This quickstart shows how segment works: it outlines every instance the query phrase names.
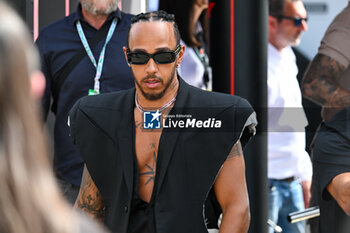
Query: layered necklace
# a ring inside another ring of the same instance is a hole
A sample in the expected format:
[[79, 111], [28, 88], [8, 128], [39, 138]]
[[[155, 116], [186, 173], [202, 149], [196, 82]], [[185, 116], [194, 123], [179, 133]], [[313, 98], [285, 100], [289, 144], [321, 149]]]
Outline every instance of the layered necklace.
[[146, 109], [139, 105], [138, 100], [137, 101], [138, 97], [137, 92], [135, 92], [135, 104], [137, 108], [141, 113], [151, 111], [161, 112], [166, 109], [173, 104], [176, 99], [176, 96], [174, 97], [167, 103], [161, 107], [159, 108], [154, 110]]

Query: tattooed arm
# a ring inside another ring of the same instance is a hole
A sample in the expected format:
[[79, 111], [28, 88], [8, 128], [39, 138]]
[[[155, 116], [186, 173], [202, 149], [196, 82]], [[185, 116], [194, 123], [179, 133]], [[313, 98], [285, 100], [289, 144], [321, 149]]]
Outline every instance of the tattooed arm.
[[343, 74], [346, 69], [343, 65], [328, 56], [320, 54], [317, 54], [309, 66], [304, 76], [302, 83], [302, 91], [304, 96], [309, 99], [322, 106], [326, 107], [337, 108], [342, 109], [350, 105], [350, 93], [338, 85], [335, 80]]
[[217, 199], [222, 209], [223, 215], [219, 233], [246, 233], [249, 227], [250, 219], [249, 201], [245, 176], [245, 167], [242, 148], [239, 140], [233, 147], [224, 164], [214, 184], [214, 188]]
[[84, 212], [88, 214], [99, 221], [102, 222], [104, 221], [104, 206], [102, 197], [99, 191], [91, 177], [85, 165], [84, 168], [82, 180], [82, 181], [79, 193], [76, 201], [74, 207], [80, 209]]

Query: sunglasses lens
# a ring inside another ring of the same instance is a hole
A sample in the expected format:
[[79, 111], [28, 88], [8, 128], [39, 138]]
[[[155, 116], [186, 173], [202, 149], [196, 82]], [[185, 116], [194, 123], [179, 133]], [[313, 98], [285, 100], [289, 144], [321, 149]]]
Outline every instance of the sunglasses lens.
[[130, 52], [130, 50], [127, 54], [128, 62], [131, 64], [143, 65], [147, 63], [151, 57], [158, 64], [167, 64], [172, 63], [175, 61], [176, 57], [180, 50], [180, 46], [178, 46], [174, 51], [160, 52], [154, 54], [150, 54], [142, 52]]
[[295, 19], [294, 22], [295, 26], [298, 27], [301, 25], [303, 19]]
[[143, 53], [130, 53], [128, 56], [129, 62], [132, 64], [146, 64], [148, 62], [149, 58], [149, 56], [147, 54]]
[[155, 53], [153, 57], [155, 61], [159, 64], [166, 64], [171, 63], [175, 61], [175, 54], [172, 52], [163, 52], [159, 53]]

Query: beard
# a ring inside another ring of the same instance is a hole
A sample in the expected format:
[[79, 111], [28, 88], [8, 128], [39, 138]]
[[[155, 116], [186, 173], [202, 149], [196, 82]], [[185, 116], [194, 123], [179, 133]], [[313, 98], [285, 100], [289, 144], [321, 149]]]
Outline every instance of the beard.
[[300, 44], [301, 40], [302, 33], [300, 32], [296, 32], [296, 33], [288, 38], [286, 38], [286, 42], [288, 46], [293, 46], [291, 47], [298, 46]]
[[292, 44], [292, 46], [298, 46], [300, 44], [301, 40], [300, 36], [294, 40]]
[[[170, 85], [173, 81], [175, 76], [176, 67], [174, 64], [174, 66], [171, 73], [167, 83], [165, 83], [165, 87], [164, 88], [161, 92], [157, 93], [148, 93], [144, 90], [139, 82], [135, 79], [135, 82], [144, 97], [148, 100], [153, 101], [161, 99], [164, 95], [165, 93], [168, 89]], [[150, 79], [150, 78], [159, 80], [162, 84], [164, 84], [164, 80], [161, 78], [155, 75], [149, 75], [145, 77], [140, 81], [142, 82], [145, 80]]]
[[112, 12], [116, 10], [117, 10], [119, 0], [110, 0], [108, 5], [104, 8], [103, 9], [97, 8], [97, 3], [101, 2], [103, 3], [109, 0], [96, 0], [96, 3], [92, 0], [80, 0], [81, 3], [83, 8], [88, 12], [94, 15], [108, 15]]

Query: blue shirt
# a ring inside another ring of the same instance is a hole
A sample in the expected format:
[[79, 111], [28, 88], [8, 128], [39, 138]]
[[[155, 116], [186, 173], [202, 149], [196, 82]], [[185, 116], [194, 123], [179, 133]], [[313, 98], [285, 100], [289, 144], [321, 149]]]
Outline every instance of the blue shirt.
[[[79, 186], [81, 181], [83, 166], [83, 161], [78, 150], [74, 145], [69, 135], [69, 127], [67, 123], [69, 111], [78, 98], [88, 95], [88, 89], [93, 89], [96, 70], [88, 56], [86, 55], [67, 77], [61, 89], [57, 106], [54, 134], [54, 168], [57, 175], [72, 184]], [[57, 84], [54, 80], [55, 76], [70, 59], [80, 50], [84, 49], [76, 29], [76, 21], [80, 20], [86, 37], [88, 42], [98, 31], [86, 22], [83, 18], [80, 3], [76, 12], [44, 28], [40, 33], [36, 43], [40, 52], [42, 66], [42, 70], [46, 78], [46, 87], [43, 99], [43, 104], [44, 118], [46, 119], [49, 110], [52, 103], [51, 97], [52, 91]], [[116, 91], [130, 88], [134, 86], [134, 80], [131, 71], [126, 62], [122, 47], [126, 45], [126, 40], [129, 26], [132, 15], [123, 13], [119, 9], [110, 14], [107, 20], [103, 26], [109, 28], [114, 17], [118, 17], [118, 23], [111, 39], [107, 45], [100, 84], [100, 89], [101, 93]], [[99, 56], [105, 41], [103, 38], [92, 50], [96, 61], [98, 61]]]

